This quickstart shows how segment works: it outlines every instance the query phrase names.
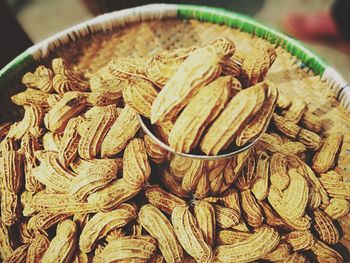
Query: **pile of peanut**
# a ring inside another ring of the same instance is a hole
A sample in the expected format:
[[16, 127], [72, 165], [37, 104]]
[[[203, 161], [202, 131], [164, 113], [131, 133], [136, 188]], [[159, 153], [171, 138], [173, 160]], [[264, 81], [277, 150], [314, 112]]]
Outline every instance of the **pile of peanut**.
[[[40, 66], [32, 73], [24, 74], [22, 81], [27, 90], [11, 97], [14, 103], [24, 108], [24, 117], [20, 122], [0, 124], [0, 183], [1, 189], [0, 258], [5, 262], [258, 262], [343, 262], [343, 256], [332, 246], [339, 242], [343, 234], [336, 221], [349, 212], [350, 183], [334, 170], [343, 139], [342, 134], [326, 134], [323, 129], [322, 120], [309, 111], [305, 103], [278, 94], [278, 85], [264, 79], [276, 56], [271, 45], [243, 56], [235, 51], [234, 43], [226, 39], [220, 39], [209, 45], [162, 52], [150, 58], [115, 58], [97, 72], [83, 75], [77, 68], [67, 64], [60, 58], [53, 59], [51, 67]], [[155, 134], [174, 149], [181, 152], [200, 151], [213, 156], [231, 147], [241, 146], [257, 138], [268, 128], [254, 147], [231, 158], [206, 162], [170, 154], [141, 131], [137, 113], [149, 118], [154, 125]]]

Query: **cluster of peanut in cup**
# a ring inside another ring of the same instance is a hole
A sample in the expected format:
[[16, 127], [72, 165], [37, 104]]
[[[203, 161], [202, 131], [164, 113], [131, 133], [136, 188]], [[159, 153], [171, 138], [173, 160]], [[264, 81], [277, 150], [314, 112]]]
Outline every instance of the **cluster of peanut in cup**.
[[[27, 89], [11, 98], [14, 103], [24, 108], [24, 117], [19, 122], [0, 124], [0, 183], [1, 189], [0, 258], [6, 262], [258, 262], [344, 262], [343, 255], [337, 246], [343, 234], [336, 220], [349, 213], [350, 183], [334, 170], [343, 139], [343, 135], [323, 133], [321, 120], [309, 110], [304, 102], [287, 98], [278, 93], [277, 85], [264, 78], [276, 58], [273, 46], [265, 46], [244, 56], [235, 50], [234, 43], [227, 39], [219, 39], [206, 46], [164, 51], [149, 58], [115, 58], [95, 73], [82, 72], [58, 58], [53, 60], [51, 67], [40, 66], [32, 73], [24, 74], [22, 81]], [[231, 158], [209, 161], [187, 158], [171, 154], [156, 143], [141, 131], [137, 113], [149, 119], [152, 124], [155, 135], [177, 152], [216, 155], [244, 145], [262, 137], [254, 147]]]

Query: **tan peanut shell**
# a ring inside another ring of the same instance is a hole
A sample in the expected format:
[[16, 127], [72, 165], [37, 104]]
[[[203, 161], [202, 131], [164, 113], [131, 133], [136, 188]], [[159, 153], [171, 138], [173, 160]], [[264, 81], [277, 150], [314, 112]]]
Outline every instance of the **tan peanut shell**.
[[204, 198], [210, 194], [210, 184], [209, 179], [206, 173], [203, 173], [199, 180], [195, 190], [193, 194], [194, 197], [199, 199], [203, 199]]
[[318, 152], [314, 155], [312, 166], [313, 170], [317, 173], [324, 173], [331, 169], [335, 165], [336, 159], [337, 154], [341, 146], [343, 139], [343, 135], [339, 135], [335, 134], [333, 135], [329, 135], [323, 142], [321, 147]]
[[274, 153], [276, 154], [273, 154], [270, 160], [270, 178], [271, 184], [275, 186], [278, 189], [282, 191], [284, 190], [289, 186], [290, 180], [287, 170], [287, 158], [283, 155], [279, 153]]
[[301, 100], [293, 100], [291, 105], [288, 109], [288, 110], [284, 112], [284, 117], [285, 119], [294, 123], [298, 123], [300, 121], [304, 114], [307, 109], [307, 107], [306, 103]]
[[53, 82], [52, 84], [53, 77], [53, 73], [51, 69], [44, 67], [46, 66], [39, 65], [41, 66], [38, 66], [34, 72], [34, 73], [29, 72], [25, 74], [22, 78], [22, 83], [29, 88], [37, 89], [47, 93], [51, 93], [54, 91], [53, 88]]
[[291, 252], [291, 248], [289, 244], [283, 243], [281, 242], [276, 248], [276, 249], [269, 253], [265, 256], [264, 257], [265, 260], [268, 260], [272, 262], [276, 262], [283, 261], [290, 256]]
[[101, 148], [101, 156], [105, 158], [106, 157], [110, 157], [115, 155], [125, 148], [128, 143], [134, 136], [138, 130], [140, 126], [135, 111], [130, 108], [131, 107], [126, 106], [126, 107], [122, 109], [118, 117], [114, 123], [110, 128], [102, 143]]
[[308, 184], [304, 177], [295, 170], [291, 169], [288, 173], [290, 179], [290, 183], [287, 189], [282, 194], [271, 186], [268, 197], [269, 202], [279, 215], [286, 219], [291, 219], [291, 220], [300, 218], [304, 215], [308, 200], [309, 189]]
[[341, 198], [331, 198], [330, 201], [329, 205], [324, 209], [325, 212], [334, 219], [336, 219], [340, 218], [348, 213], [350, 209], [350, 204], [348, 200]]
[[241, 146], [249, 142], [254, 140], [261, 135], [264, 130], [268, 124], [273, 113], [276, 103], [278, 96], [278, 90], [272, 82], [267, 82], [268, 84], [266, 99], [263, 104], [258, 114], [239, 132], [235, 141], [236, 145]]
[[285, 119], [285, 118], [274, 113], [272, 118], [274, 126], [285, 135], [290, 138], [295, 139], [296, 139], [300, 131], [301, 127], [300, 127], [294, 123]]
[[161, 211], [152, 205], [146, 204], [140, 208], [138, 217], [141, 224], [146, 230], [149, 234], [157, 240], [159, 248], [166, 262], [176, 262], [180, 263], [183, 262], [183, 250], [175, 234], [173, 227], [169, 221]]
[[5, 190], [2, 191], [1, 196], [1, 219], [4, 224], [8, 226], [11, 226], [15, 224], [20, 218], [21, 213], [21, 209], [18, 196], [17, 194], [11, 191], [5, 189]]
[[107, 65], [107, 67], [109, 71], [114, 77], [114, 78], [124, 80], [128, 80], [131, 78], [146, 78], [145, 67], [145, 62], [143, 59], [139, 58], [113, 58]]
[[258, 200], [262, 200], [266, 198], [268, 194], [269, 186], [269, 177], [270, 173], [269, 169], [270, 159], [267, 153], [265, 152], [260, 152], [259, 154], [258, 152], [256, 171], [256, 177], [252, 185], [251, 189], [254, 195], [257, 199]]
[[261, 226], [263, 222], [264, 217], [263, 216], [262, 210], [260, 206], [252, 193], [250, 189], [246, 189], [242, 191], [241, 192], [241, 200], [242, 210], [243, 214], [246, 219], [248, 224], [253, 227], [255, 228]]
[[103, 188], [98, 190], [94, 193], [90, 194], [87, 199], [87, 202], [98, 210], [103, 212], [107, 212], [112, 210], [120, 204], [125, 201], [130, 199], [138, 193], [142, 189], [137, 190], [129, 187], [125, 180], [122, 178], [113, 181]]
[[45, 230], [60, 222], [69, 217], [73, 214], [72, 213], [60, 214], [62, 213], [52, 212], [41, 212], [34, 214], [28, 221], [28, 227], [29, 229], [34, 231], [39, 230]]
[[50, 244], [50, 242], [46, 234], [39, 231], [37, 231], [34, 238], [31, 242], [28, 248], [27, 252], [26, 263], [33, 263], [40, 262], [44, 254], [48, 248]]
[[129, 85], [123, 89], [123, 97], [126, 104], [140, 114], [150, 119], [151, 113], [151, 108], [154, 101], [158, 94], [157, 90], [150, 81], [140, 78], [136, 78], [138, 79], [133, 79], [129, 81]]
[[193, 211], [194, 215], [195, 218], [201, 231], [205, 241], [209, 246], [213, 247], [215, 241], [216, 235], [216, 221], [215, 210], [214, 208], [209, 202], [205, 201], [197, 201], [195, 204]]
[[342, 257], [337, 251], [333, 249], [329, 246], [321, 241], [316, 239], [315, 242], [314, 246], [311, 248], [311, 252], [316, 255], [316, 260], [321, 263], [339, 263], [344, 262]]
[[303, 116], [300, 123], [303, 126], [307, 129], [316, 133], [319, 133], [322, 129], [322, 119], [314, 114], [310, 112], [306, 111]]
[[174, 179], [174, 178], [171, 174], [167, 169], [164, 169], [162, 172], [161, 176], [161, 180], [165, 188], [167, 189], [173, 194], [181, 198], [189, 198], [191, 193], [182, 188], [181, 183], [180, 183]]
[[42, 91], [29, 88], [24, 91], [16, 94], [11, 97], [11, 101], [15, 104], [20, 106], [27, 105], [33, 105], [46, 108], [49, 107], [48, 100], [48, 99], [51, 95], [47, 93]]
[[186, 202], [178, 197], [167, 192], [160, 187], [156, 185], [152, 185], [152, 186], [146, 189], [145, 191], [145, 195], [148, 200], [148, 202], [167, 214], [171, 215], [172, 211], [176, 206], [181, 205], [186, 205]]
[[178, 152], [183, 152], [187, 153], [196, 147], [202, 134], [206, 128], [220, 113], [224, 108], [231, 94], [231, 86], [232, 78], [228, 76], [220, 77], [210, 83], [204, 87], [195, 95], [184, 109], [176, 120], [173, 127], [170, 132], [168, 140], [171, 148]]
[[76, 247], [77, 241], [77, 229], [76, 224], [70, 220], [66, 220], [57, 225], [56, 236], [52, 239], [48, 248], [42, 258], [42, 262], [69, 262], [72, 257], [73, 257], [74, 251]]
[[240, 221], [240, 216], [239, 212], [232, 208], [225, 207], [215, 204], [214, 203], [215, 214], [215, 218], [218, 226], [223, 229], [231, 228], [237, 225]]
[[95, 158], [101, 149], [102, 142], [109, 130], [116, 120], [118, 116], [118, 111], [116, 105], [110, 105], [105, 107], [100, 107], [96, 106], [92, 108], [85, 113], [86, 119], [80, 123], [79, 128], [79, 133], [81, 137], [78, 144], [78, 152], [80, 157], [86, 159], [91, 159]]
[[71, 118], [75, 117], [81, 113], [85, 109], [87, 105], [87, 101], [86, 96], [80, 92], [68, 92], [63, 95], [62, 99], [55, 104], [46, 114], [44, 120], [45, 125], [47, 129], [53, 132], [63, 132], [68, 122]]
[[317, 210], [313, 211], [314, 215], [314, 227], [315, 229], [318, 233], [320, 239], [328, 244], [335, 244], [339, 242], [340, 238], [340, 234], [337, 228], [334, 224], [332, 218], [320, 209], [315, 209]]
[[254, 234], [244, 232], [229, 230], [220, 230], [217, 234], [216, 239], [216, 243], [219, 245], [230, 245], [243, 241], [248, 238], [252, 236]]
[[3, 183], [3, 187], [7, 190], [16, 193], [19, 191], [23, 184], [24, 179], [23, 177], [22, 168], [22, 164], [23, 156], [20, 152], [12, 150], [8, 151], [4, 151], [2, 152], [2, 156], [0, 158], [0, 167], [1, 175]]
[[174, 228], [175, 233], [181, 245], [187, 253], [193, 257], [197, 262], [210, 262], [212, 255], [212, 250], [210, 246], [206, 243], [202, 233], [195, 218], [190, 212], [188, 207], [184, 206], [177, 206], [173, 211], [171, 217], [172, 224]]
[[94, 262], [146, 262], [155, 255], [157, 247], [157, 243], [155, 239], [150, 236], [127, 236], [116, 239], [108, 243], [106, 247], [102, 249], [102, 250], [98, 255], [94, 257]]
[[231, 245], [220, 245], [215, 249], [214, 256], [216, 258], [221, 262], [248, 262], [256, 260], [261, 258], [265, 256], [272, 251], [277, 247], [280, 241], [280, 237], [278, 233], [272, 228], [267, 227], [263, 227], [258, 229], [255, 233], [246, 239], [240, 242], [237, 242]]
[[0, 257], [3, 261], [4, 260], [10, 256], [12, 254], [13, 250], [11, 243], [10, 236], [9, 228], [4, 224], [2, 220], [0, 220]]
[[151, 171], [145, 146], [143, 140], [138, 138], [134, 138], [136, 139], [131, 140], [127, 146], [124, 152], [123, 159], [123, 178], [130, 188], [141, 189], [148, 181]]
[[168, 151], [164, 149], [155, 142], [153, 140], [149, 135], [145, 135], [144, 137], [144, 141], [147, 153], [151, 160], [158, 164], [160, 164], [166, 161], [168, 157]]
[[238, 131], [248, 122], [250, 117], [256, 113], [262, 106], [265, 99], [265, 92], [267, 88], [266, 82], [263, 82], [240, 92], [230, 100], [225, 108], [204, 134], [203, 138], [200, 144], [200, 147], [203, 152], [209, 155], [213, 154], [215, 155], [220, 151], [228, 147], [236, 137]]
[[315, 242], [315, 240], [311, 232], [307, 230], [305, 231], [300, 231], [296, 230], [289, 233], [283, 237], [284, 241], [291, 245], [292, 249], [295, 251], [308, 250], [314, 246]]
[[189, 160], [189, 164], [190, 164], [186, 171], [182, 180], [182, 188], [186, 191], [190, 192], [195, 191], [196, 188], [201, 177], [206, 175], [205, 167], [203, 162], [199, 160], [194, 159], [190, 159], [192, 160]]
[[220, 60], [214, 48], [209, 46], [203, 48], [199, 48], [194, 51], [190, 55], [181, 65], [173, 76], [169, 80], [158, 95], [152, 105], [151, 114], [151, 123], [162, 123], [175, 117], [178, 113], [201, 88], [221, 74], [221, 67], [219, 64]]
[[298, 136], [298, 140], [305, 145], [307, 149], [312, 150], [316, 150], [320, 147], [321, 143], [321, 137], [317, 134], [308, 130], [304, 129], [301, 129]]
[[84, 227], [81, 234], [79, 238], [79, 246], [80, 250], [87, 253], [91, 251], [95, 246], [97, 241], [107, 235], [108, 232], [116, 228], [122, 227], [127, 224], [130, 220], [134, 219], [137, 215], [136, 209], [133, 205], [126, 203], [122, 203], [114, 210], [110, 212], [100, 212], [94, 215], [87, 223]]

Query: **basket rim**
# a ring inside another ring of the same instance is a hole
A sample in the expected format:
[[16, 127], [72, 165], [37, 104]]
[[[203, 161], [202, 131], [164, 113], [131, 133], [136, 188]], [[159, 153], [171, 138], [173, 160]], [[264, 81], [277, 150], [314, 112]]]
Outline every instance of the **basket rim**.
[[222, 8], [195, 5], [175, 4], [150, 4], [142, 6], [106, 13], [66, 29], [34, 45], [23, 52], [7, 64], [4, 68], [0, 69], [0, 90], [14, 80], [19, 78], [22, 73], [30, 66], [49, 56], [51, 52], [62, 46], [81, 38], [99, 32], [107, 32], [117, 27], [124, 26], [133, 22], [137, 22], [168, 18], [189, 19], [194, 19], [200, 21], [226, 25], [233, 28], [236, 28], [248, 33], [253, 34], [283, 48], [301, 61], [300, 67], [306, 67], [310, 69], [323, 80], [327, 82], [332, 90], [336, 93], [337, 98], [350, 114], [350, 86], [339, 73], [325, 62], [314, 52], [305, 46], [299, 41], [275, 29], [269, 27], [249, 16], [226, 10]]

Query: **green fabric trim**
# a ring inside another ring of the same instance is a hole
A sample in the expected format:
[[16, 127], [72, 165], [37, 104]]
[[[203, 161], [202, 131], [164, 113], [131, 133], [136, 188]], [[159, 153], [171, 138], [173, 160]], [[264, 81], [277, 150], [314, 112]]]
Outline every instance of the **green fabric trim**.
[[25, 51], [18, 56], [3, 68], [0, 71], [0, 91], [4, 89], [20, 76], [32, 65], [34, 65], [34, 60], [31, 54], [26, 51]]
[[177, 12], [179, 18], [186, 19], [196, 19], [202, 21], [224, 24], [231, 27], [236, 28], [248, 33], [253, 34], [268, 41], [273, 44], [280, 46], [301, 60], [304, 66], [309, 67], [313, 72], [322, 76], [327, 66], [325, 62], [318, 56], [303, 45], [298, 41], [278, 31], [263, 25], [261, 23], [254, 19], [245, 15], [239, 14], [219, 8], [205, 7], [193, 5], [185, 5], [179, 4]]

